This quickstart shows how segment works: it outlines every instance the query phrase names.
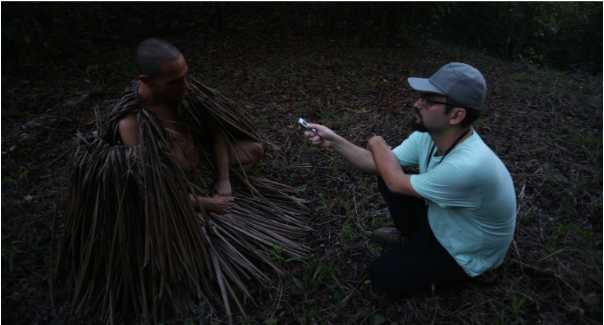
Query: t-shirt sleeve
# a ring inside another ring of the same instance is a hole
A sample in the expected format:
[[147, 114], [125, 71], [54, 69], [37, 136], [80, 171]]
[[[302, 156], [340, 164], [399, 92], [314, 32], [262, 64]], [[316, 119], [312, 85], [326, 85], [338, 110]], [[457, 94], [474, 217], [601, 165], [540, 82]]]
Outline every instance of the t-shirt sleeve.
[[476, 186], [476, 180], [465, 171], [460, 169], [452, 164], [448, 164], [445, 160], [443, 163], [438, 165], [427, 173], [411, 176], [411, 184], [416, 192], [425, 198], [437, 204], [441, 207], [455, 207], [478, 208], [480, 204], [480, 190]]
[[418, 132], [413, 132], [407, 139], [403, 141], [400, 145], [393, 149], [393, 152], [397, 158], [400, 164], [404, 166], [411, 166], [419, 164], [419, 155], [420, 149], [419, 143], [421, 139]]

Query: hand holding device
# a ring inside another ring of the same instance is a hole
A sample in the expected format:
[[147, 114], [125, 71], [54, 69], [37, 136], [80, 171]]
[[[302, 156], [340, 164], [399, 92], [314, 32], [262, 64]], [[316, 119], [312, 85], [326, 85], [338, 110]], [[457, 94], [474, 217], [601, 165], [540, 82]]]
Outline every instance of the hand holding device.
[[307, 126], [307, 122], [304, 119], [300, 118], [299, 117], [298, 123], [302, 128], [303, 130], [307, 130], [307, 131], [312, 132], [315, 134], [313, 135], [319, 136], [316, 130], [317, 129], [311, 129]]

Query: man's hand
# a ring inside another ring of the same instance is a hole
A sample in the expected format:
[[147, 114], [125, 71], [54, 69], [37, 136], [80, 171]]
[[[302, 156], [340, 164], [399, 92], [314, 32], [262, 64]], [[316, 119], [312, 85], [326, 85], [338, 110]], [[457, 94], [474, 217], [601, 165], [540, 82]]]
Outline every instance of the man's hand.
[[384, 139], [380, 136], [373, 136], [368, 142], [368, 146], [369, 150], [373, 152], [375, 148], [386, 148], [390, 149], [392, 148], [388, 146]]
[[230, 212], [234, 204], [234, 198], [230, 196], [220, 196], [216, 194], [212, 197], [196, 196], [192, 194], [188, 194], [191, 201], [196, 211], [201, 208], [197, 204], [201, 205], [204, 209], [220, 214], [225, 214]]
[[232, 195], [232, 191], [229, 179], [227, 178], [219, 178], [214, 187], [216, 195], [225, 197], [229, 197]]
[[380, 175], [374, 161], [371, 151], [357, 146], [337, 134], [325, 126], [317, 124], [307, 123], [307, 126], [311, 129], [315, 129], [318, 135], [318, 136], [309, 131], [305, 131], [304, 134], [312, 144], [321, 148], [324, 148], [329, 151], [334, 151], [357, 168], [362, 171], [374, 175]]
[[423, 197], [415, 191], [410, 182], [410, 175], [405, 174], [396, 156], [392, 151], [383, 138], [379, 136], [373, 136], [368, 142], [368, 146], [373, 156], [375, 164], [378, 170], [379, 174], [383, 179], [386, 185], [391, 192], [423, 199]]
[[225, 214], [230, 212], [234, 204], [234, 198], [230, 196], [227, 197], [223, 196], [215, 195], [212, 197], [207, 199], [207, 209], [211, 211], [215, 212], [219, 214]]
[[[309, 131], [305, 131], [304, 134], [312, 144], [321, 148], [325, 148], [326, 150], [333, 151], [334, 149], [334, 141], [337, 137], [336, 133], [324, 126], [318, 124], [308, 123], [307, 126], [311, 129], [315, 129], [318, 135], [318, 136], [313, 133]], [[301, 129], [301, 127], [298, 128]]]

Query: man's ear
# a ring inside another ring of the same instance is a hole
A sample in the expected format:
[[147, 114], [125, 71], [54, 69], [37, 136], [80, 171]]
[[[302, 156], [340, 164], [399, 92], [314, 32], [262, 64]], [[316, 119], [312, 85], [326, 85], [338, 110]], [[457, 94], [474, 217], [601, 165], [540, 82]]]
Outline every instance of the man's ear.
[[465, 117], [467, 112], [464, 108], [454, 107], [450, 113], [450, 124], [455, 125], [459, 124], [463, 121]]
[[146, 75], [139, 75], [139, 77], [138, 79], [143, 83], [148, 86], [150, 85], [151, 81], [152, 78], [150, 76]]

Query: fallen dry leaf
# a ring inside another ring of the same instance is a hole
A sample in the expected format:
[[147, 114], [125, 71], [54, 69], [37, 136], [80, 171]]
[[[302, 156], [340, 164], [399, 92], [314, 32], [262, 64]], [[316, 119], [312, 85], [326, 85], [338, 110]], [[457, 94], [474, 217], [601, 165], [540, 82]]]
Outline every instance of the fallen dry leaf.
[[27, 178], [27, 176], [30, 172], [30, 170], [26, 170], [24, 171], [18, 176], [19, 180], [23, 180], [23, 179]]

